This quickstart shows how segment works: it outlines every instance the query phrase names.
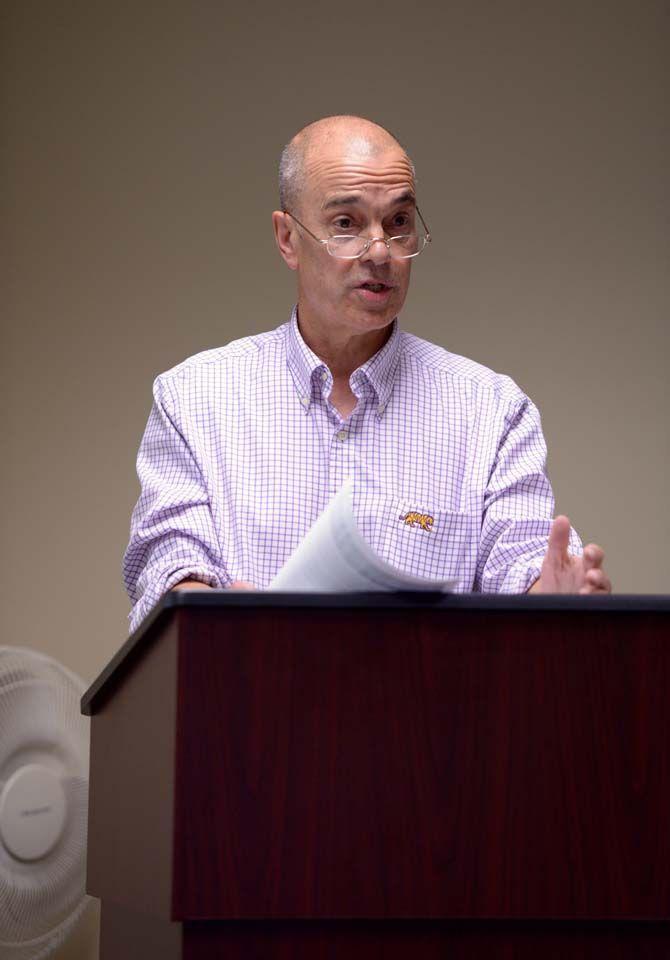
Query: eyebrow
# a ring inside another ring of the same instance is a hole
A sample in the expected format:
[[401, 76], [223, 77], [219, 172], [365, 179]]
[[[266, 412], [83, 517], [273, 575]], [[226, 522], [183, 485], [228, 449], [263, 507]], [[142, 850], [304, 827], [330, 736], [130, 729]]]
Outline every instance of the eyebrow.
[[360, 199], [360, 195], [349, 195], [347, 196], [335, 197], [323, 204], [323, 209], [325, 210], [340, 206], [348, 206], [357, 203]]
[[409, 202], [416, 206], [416, 199], [413, 193], [408, 191], [402, 195], [394, 201], [393, 200], [393, 205], [399, 205], [404, 204]]
[[[324, 203], [322, 209], [327, 210], [337, 207], [354, 205], [361, 200], [361, 194], [353, 194], [339, 197], [334, 197]], [[416, 200], [414, 194], [408, 191], [392, 202], [392, 206], [397, 206], [409, 202], [416, 205]]]

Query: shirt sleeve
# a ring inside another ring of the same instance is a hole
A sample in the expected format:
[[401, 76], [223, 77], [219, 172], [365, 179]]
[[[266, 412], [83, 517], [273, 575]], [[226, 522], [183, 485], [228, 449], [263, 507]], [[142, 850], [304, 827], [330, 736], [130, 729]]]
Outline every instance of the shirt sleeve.
[[230, 578], [223, 567], [221, 551], [212, 515], [208, 493], [199, 467], [188, 444], [177, 426], [174, 412], [170, 410], [170, 398], [159, 377], [154, 384], [154, 400], [137, 459], [137, 471], [142, 491], [132, 515], [130, 539], [123, 561], [124, 582], [133, 606], [129, 617], [131, 633], [166, 592], [184, 579], [195, 579], [216, 588], [230, 584]]
[[[546, 448], [538, 409], [525, 397], [513, 407], [506, 421], [506, 427], [491, 474], [484, 500], [484, 508], [475, 586], [480, 592], [525, 593], [540, 574], [554, 512], [554, 496], [546, 471]], [[582, 554], [582, 544], [576, 532], [571, 528], [569, 550], [574, 555]]]

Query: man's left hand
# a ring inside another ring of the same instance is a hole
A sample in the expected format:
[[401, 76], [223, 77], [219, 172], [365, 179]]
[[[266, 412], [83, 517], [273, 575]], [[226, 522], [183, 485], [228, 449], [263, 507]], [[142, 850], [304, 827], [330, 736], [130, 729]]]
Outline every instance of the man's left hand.
[[570, 528], [570, 520], [564, 516], [557, 516], [553, 522], [549, 537], [548, 546], [539, 578], [527, 592], [532, 593], [564, 593], [597, 594], [611, 593], [612, 587], [610, 579], [602, 568], [605, 553], [600, 546], [591, 543], [585, 546], [582, 557], [570, 555], [568, 551]]

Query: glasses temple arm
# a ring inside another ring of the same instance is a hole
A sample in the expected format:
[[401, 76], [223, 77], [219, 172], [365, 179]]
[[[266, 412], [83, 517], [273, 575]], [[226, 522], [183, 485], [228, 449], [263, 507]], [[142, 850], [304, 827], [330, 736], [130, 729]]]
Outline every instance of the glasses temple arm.
[[416, 211], [426, 232], [427, 241], [431, 241], [431, 236], [430, 231], [417, 205], [416, 207]]
[[318, 242], [322, 244], [327, 243], [327, 240], [323, 240], [319, 238], [291, 213], [287, 210], [282, 211], [289, 216], [304, 230], [314, 239]]

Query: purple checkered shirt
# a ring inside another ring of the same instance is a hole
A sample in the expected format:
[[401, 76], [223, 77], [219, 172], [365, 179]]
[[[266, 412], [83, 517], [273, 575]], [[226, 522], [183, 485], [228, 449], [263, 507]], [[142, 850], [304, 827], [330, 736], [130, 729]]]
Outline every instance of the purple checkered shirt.
[[[346, 420], [328, 400], [334, 383], [329, 369], [301, 339], [295, 309], [290, 321], [271, 332], [248, 337], [192, 357], [155, 379], [153, 405], [136, 463], [142, 491], [132, 517], [130, 542], [124, 558], [124, 578], [133, 605], [129, 625], [134, 629], [168, 589], [188, 577], [219, 588], [241, 579], [266, 587], [347, 477], [354, 477], [354, 509], [361, 532], [380, 555], [395, 566], [419, 576], [456, 579], [458, 591], [523, 593], [539, 575], [555, 503], [545, 469], [546, 448], [536, 407], [509, 378], [398, 329], [397, 320], [385, 346], [351, 375], [350, 385], [359, 402]], [[432, 523], [405, 523], [408, 512], [430, 517]], [[573, 530], [570, 551], [580, 554], [582, 545]]]

